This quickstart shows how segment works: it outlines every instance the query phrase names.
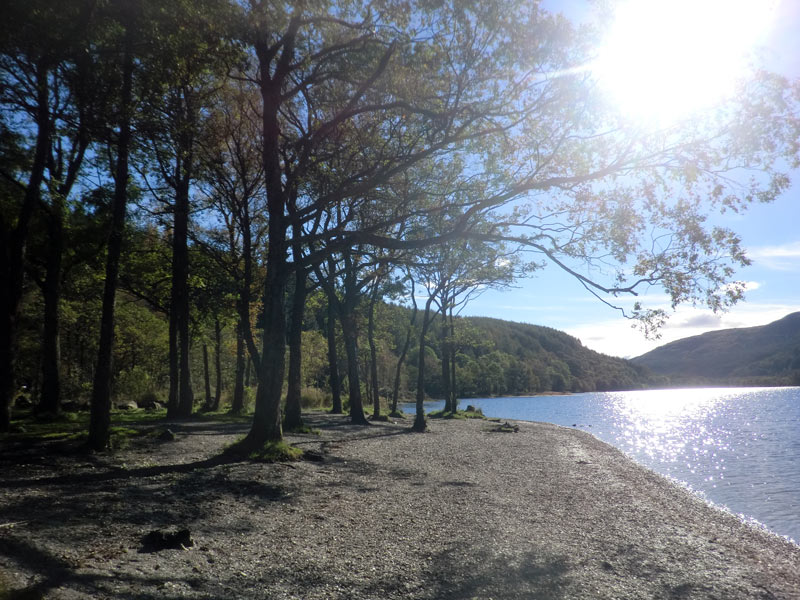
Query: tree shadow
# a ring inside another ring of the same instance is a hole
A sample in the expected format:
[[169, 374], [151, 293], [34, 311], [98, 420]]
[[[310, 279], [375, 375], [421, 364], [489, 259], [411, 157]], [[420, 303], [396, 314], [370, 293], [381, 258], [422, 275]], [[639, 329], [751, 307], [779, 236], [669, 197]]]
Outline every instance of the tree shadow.
[[97, 473], [73, 473], [44, 477], [0, 481], [0, 489], [37, 488], [81, 484], [90, 484], [133, 479], [149, 478], [172, 474], [183, 474], [195, 471], [208, 469], [222, 465], [243, 462], [247, 459], [235, 454], [224, 452], [208, 458], [191, 462], [131, 468], [110, 468], [105, 471]]
[[427, 584], [434, 597], [441, 600], [458, 600], [466, 598], [491, 598], [495, 600], [555, 600], [569, 597], [571, 583], [569, 561], [563, 557], [551, 556], [535, 551], [522, 552], [512, 557], [498, 557], [486, 550], [473, 548], [468, 559], [460, 552], [443, 551], [436, 556], [429, 571]]
[[[133, 588], [130, 592], [113, 591], [115, 598], [148, 600], [180, 598], [186, 596], [181, 593], [171, 594], [164, 589], [165, 584], [178, 582], [197, 589], [204, 584], [202, 578], [179, 579], [165, 570], [164, 577], [145, 577], [122, 573], [106, 574], [77, 573], [75, 567], [68, 562], [15, 537], [3, 536], [0, 540], [0, 555], [8, 556], [25, 567], [26, 571], [33, 573], [37, 581], [26, 587], [8, 591], [8, 598], [28, 598], [32, 599], [45, 598], [51, 590], [67, 585], [73, 588], [77, 588], [90, 595], [106, 595], [112, 591], [102, 589], [106, 585], [110, 587], [121, 582], [132, 584]], [[150, 593], [143, 591], [143, 587], [159, 591]], [[215, 596], [207, 595], [209, 599]]]

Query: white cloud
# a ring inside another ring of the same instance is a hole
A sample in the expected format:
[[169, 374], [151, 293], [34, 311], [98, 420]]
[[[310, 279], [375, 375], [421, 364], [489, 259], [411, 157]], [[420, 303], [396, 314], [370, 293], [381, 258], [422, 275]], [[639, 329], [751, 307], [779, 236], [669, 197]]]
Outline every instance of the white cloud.
[[764, 325], [782, 318], [790, 313], [800, 311], [800, 304], [756, 304], [742, 303], [726, 314], [714, 315], [711, 311], [691, 308], [679, 308], [672, 316], [661, 332], [661, 338], [656, 340], [647, 340], [639, 330], [633, 328], [631, 321], [622, 318], [564, 328], [567, 333], [580, 339], [585, 346], [606, 354], [628, 358], [636, 357], [657, 347], [676, 340], [701, 334], [710, 331], [722, 329], [748, 327]]
[[753, 260], [754, 265], [760, 266], [768, 269], [784, 271], [791, 270], [797, 270], [800, 266], [800, 241], [796, 241], [780, 245], [755, 247], [748, 249], [747, 255]]

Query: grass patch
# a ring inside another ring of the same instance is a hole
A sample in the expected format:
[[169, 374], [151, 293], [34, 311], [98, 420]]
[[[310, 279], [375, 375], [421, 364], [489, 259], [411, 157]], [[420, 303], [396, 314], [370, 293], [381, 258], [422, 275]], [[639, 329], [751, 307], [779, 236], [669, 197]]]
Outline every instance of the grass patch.
[[248, 423], [252, 421], [253, 413], [246, 411], [236, 414], [231, 412], [228, 406], [217, 411], [209, 412], [196, 413], [192, 415], [192, 419], [203, 421], [229, 423]]
[[111, 410], [111, 421], [114, 423], [127, 423], [150, 422], [166, 419], [166, 408], [154, 410], [135, 409], [131, 410]]
[[433, 419], [486, 419], [480, 408], [472, 410], [459, 410], [455, 412], [445, 411], [443, 410], [430, 412], [427, 416]]
[[305, 424], [298, 427], [283, 430], [287, 433], [300, 434], [306, 434], [319, 435], [321, 434], [320, 430], [312, 428]]
[[[88, 438], [89, 418], [89, 412], [66, 412], [55, 415], [35, 415], [30, 410], [12, 421], [12, 430], [7, 439], [20, 441], [39, 442], [83, 442]], [[153, 421], [164, 417], [164, 411], [149, 412], [139, 411], [112, 411], [111, 419], [113, 424], [109, 431], [111, 449], [119, 449], [127, 446], [131, 438], [142, 435], [144, 431], [130, 426], [129, 424]]]
[[303, 455], [303, 450], [295, 447], [283, 441], [278, 442], [268, 442], [263, 447], [249, 453], [248, 458], [252, 461], [273, 463], [274, 462], [284, 462], [297, 461], [301, 459]]
[[17, 418], [13, 419], [11, 425], [11, 431], [8, 435], [8, 439], [15, 440], [63, 440], [68, 439], [88, 429], [89, 413], [62, 413], [55, 415], [34, 415], [31, 410], [16, 414]]

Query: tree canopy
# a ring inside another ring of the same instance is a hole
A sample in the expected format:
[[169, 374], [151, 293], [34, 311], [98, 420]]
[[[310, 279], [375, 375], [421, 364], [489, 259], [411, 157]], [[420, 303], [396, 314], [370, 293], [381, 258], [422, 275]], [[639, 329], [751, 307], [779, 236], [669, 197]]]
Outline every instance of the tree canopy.
[[[663, 289], [673, 304], [696, 303], [721, 311], [741, 299], [744, 289], [734, 275], [748, 260], [736, 233], [715, 225], [714, 214], [772, 200], [788, 188], [788, 169], [797, 164], [800, 135], [797, 88], [774, 74], [759, 72], [740, 83], [739, 93], [682, 119], [652, 126], [628, 119], [603, 93], [591, 66], [600, 32], [546, 12], [539, 4], [504, 0], [413, 3], [389, 0], [366, 3], [341, 0], [289, 4], [264, 0], [148, 3], [74, 1], [62, 4], [41, 0], [12, 6], [2, 25], [0, 56], [0, 168], [3, 316], [0, 368], [4, 430], [22, 381], [41, 390], [41, 406], [58, 411], [61, 371], [57, 334], [66, 328], [59, 318], [79, 289], [106, 287], [95, 380], [96, 448], [108, 443], [102, 425], [109, 406], [100, 393], [121, 370], [112, 366], [116, 302], [122, 300], [167, 315], [170, 413], [185, 416], [193, 411], [192, 372], [198, 369], [194, 340], [203, 334], [223, 352], [223, 328], [235, 337], [237, 403], [243, 403], [248, 372], [257, 384], [250, 447], [281, 439], [287, 347], [291, 346], [290, 406], [301, 396], [303, 342], [313, 329], [325, 330], [331, 386], [338, 387], [339, 343], [345, 348], [351, 416], [362, 423], [361, 386], [365, 384], [377, 408], [379, 347], [374, 312], [409, 272], [429, 300], [418, 334], [394, 342], [402, 363], [415, 336], [418, 398], [424, 397], [427, 332], [433, 300], [451, 325], [441, 330], [443, 394], [455, 394], [460, 374], [473, 382], [500, 380], [491, 393], [540, 386], [575, 388], [580, 377], [570, 368], [513, 364], [500, 354], [475, 352], [454, 325], [453, 310], [473, 290], [547, 267], [565, 270], [602, 301], [615, 306], [653, 286]], [[48, 329], [41, 337], [41, 375], [18, 362], [22, 340], [37, 336], [20, 319], [38, 303], [32, 284], [42, 273], [41, 306]], [[665, 321], [666, 312], [637, 302], [627, 314], [651, 333]], [[62, 233], [87, 222], [113, 236], [75, 239]], [[315, 286], [324, 290], [332, 310], [309, 310]], [[484, 375], [467, 365], [485, 354]], [[366, 334], [369, 352], [365, 358], [358, 343]], [[50, 249], [36, 241], [47, 230]], [[89, 256], [105, 255], [105, 270]]]

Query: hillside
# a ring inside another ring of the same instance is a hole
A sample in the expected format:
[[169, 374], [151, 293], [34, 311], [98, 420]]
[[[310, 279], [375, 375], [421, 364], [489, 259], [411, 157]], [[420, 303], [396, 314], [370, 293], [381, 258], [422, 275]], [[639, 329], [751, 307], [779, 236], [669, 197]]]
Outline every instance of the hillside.
[[649, 368], [655, 373], [669, 376], [673, 383], [705, 381], [706, 382], [745, 385], [800, 385], [800, 311], [764, 326], [730, 329], [710, 332], [669, 343], [632, 360], [634, 364]]
[[[468, 344], [460, 353], [461, 384], [469, 383], [469, 365], [473, 361], [480, 365], [493, 362], [502, 366], [506, 384], [504, 389], [489, 390], [493, 393], [523, 393], [537, 391], [598, 391], [636, 389], [654, 386], [652, 374], [627, 360], [604, 355], [584, 347], [578, 339], [556, 329], [528, 324], [483, 317], [466, 317], [460, 320], [472, 331], [471, 338], [481, 342]], [[477, 374], [478, 386], [491, 374], [491, 369], [482, 368]], [[468, 384], [462, 390], [463, 397], [487, 391], [478, 389], [472, 390]]]

